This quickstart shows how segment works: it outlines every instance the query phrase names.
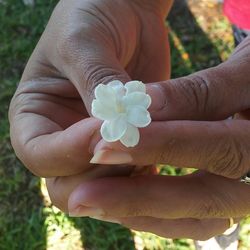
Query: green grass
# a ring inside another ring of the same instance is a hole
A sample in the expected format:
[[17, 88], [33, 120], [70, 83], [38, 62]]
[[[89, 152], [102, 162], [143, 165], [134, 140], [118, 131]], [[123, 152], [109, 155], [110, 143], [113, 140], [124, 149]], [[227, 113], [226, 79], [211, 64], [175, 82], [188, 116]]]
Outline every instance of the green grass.
[[[137, 249], [160, 250], [190, 250], [194, 248], [191, 240], [180, 239], [178, 240], [164, 239], [148, 233], [132, 232], [120, 226], [89, 219], [71, 219], [50, 204], [44, 189], [44, 183], [28, 172], [16, 158], [12, 150], [9, 139], [9, 127], [7, 116], [9, 102], [19, 80], [27, 60], [40, 36], [57, 1], [53, 0], [37, 0], [34, 7], [25, 6], [20, 0], [1, 0], [0, 5], [0, 108], [0, 241], [0, 250], [25, 250], [60, 249], [75, 250], [84, 248], [91, 250], [130, 250]], [[229, 25], [224, 19], [211, 25], [209, 29], [210, 37], [199, 27], [204, 24], [188, 12], [180, 15], [172, 15], [168, 21], [171, 29], [170, 36], [172, 51], [172, 76], [176, 77], [191, 73], [197, 70], [218, 64], [221, 60], [227, 58], [233, 49], [232, 40], [229, 36], [230, 43], [222, 40], [223, 34], [228, 33]], [[248, 221], [242, 223], [241, 244], [241, 250], [250, 248], [249, 230]], [[161, 170], [165, 174], [182, 174], [184, 170], [168, 168]], [[190, 21], [183, 23], [183, 16]]]

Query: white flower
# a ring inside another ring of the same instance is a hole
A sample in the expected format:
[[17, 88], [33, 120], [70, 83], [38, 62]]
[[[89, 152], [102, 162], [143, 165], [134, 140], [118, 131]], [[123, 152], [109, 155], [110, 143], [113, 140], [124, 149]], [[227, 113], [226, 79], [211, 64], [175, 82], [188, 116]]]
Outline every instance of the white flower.
[[150, 114], [147, 110], [151, 103], [151, 99], [149, 95], [147, 95], [145, 86], [142, 82], [136, 81], [127, 82], [124, 86], [119, 80], [115, 80], [106, 85], [100, 84], [95, 88], [95, 98], [92, 103], [92, 112], [93, 116], [104, 121], [101, 127], [101, 134], [104, 140], [108, 142], [112, 142], [120, 140], [126, 147], [133, 147], [138, 144], [140, 135], [138, 128], [146, 127], [150, 124], [151, 120]]

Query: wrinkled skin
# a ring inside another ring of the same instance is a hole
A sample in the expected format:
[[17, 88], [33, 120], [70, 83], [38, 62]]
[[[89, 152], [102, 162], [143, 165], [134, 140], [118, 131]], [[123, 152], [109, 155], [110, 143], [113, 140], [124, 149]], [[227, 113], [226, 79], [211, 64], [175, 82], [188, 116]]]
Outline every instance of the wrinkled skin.
[[[169, 50], [163, 20], [171, 5], [171, 1], [124, 1], [101, 0], [97, 1], [65, 1], [60, 1], [54, 12], [45, 31], [28, 63], [19, 86], [10, 106], [11, 137], [13, 146], [18, 156], [35, 175], [47, 177], [47, 185], [53, 203], [65, 212], [69, 211], [74, 216], [91, 216], [106, 220], [117, 220], [126, 226], [139, 230], [148, 231], [170, 238], [187, 237], [197, 239], [205, 239], [222, 232], [229, 226], [227, 217], [239, 218], [250, 212], [249, 186], [239, 183], [238, 178], [249, 170], [249, 131], [250, 85], [250, 38], [246, 40], [235, 52], [228, 61], [216, 67], [182, 78], [166, 81], [169, 76]], [[131, 79], [138, 79], [148, 82], [147, 89], [153, 100], [151, 114], [154, 121], [149, 127], [141, 130], [141, 140], [137, 148], [126, 149], [118, 143], [108, 144], [102, 141], [99, 134], [100, 122], [89, 117], [90, 107], [93, 96], [93, 90], [98, 83], [108, 83], [112, 79], [118, 79], [125, 82]], [[184, 177], [157, 176], [153, 175], [130, 177], [100, 178], [105, 176], [132, 175], [134, 165], [146, 166], [155, 163], [167, 163], [182, 167], [191, 166], [201, 169], [197, 173]], [[94, 153], [103, 150], [97, 162], [106, 164], [115, 150], [130, 154], [134, 158], [129, 166], [112, 166], [92, 166], [88, 163]], [[236, 112], [240, 113], [240, 120], [224, 120]]]
[[[154, 120], [148, 127], [141, 130], [141, 137], [139, 145], [134, 148], [126, 148], [119, 143], [107, 143], [102, 140], [98, 142], [94, 150], [96, 157], [95, 162], [108, 164], [109, 160], [113, 162], [116, 152], [123, 153], [126, 164], [126, 154], [133, 160], [130, 165], [139, 165], [159, 163], [185, 167], [193, 166], [199, 169], [196, 173], [182, 177], [160, 176], [137, 176], [133, 178], [124, 177], [116, 178], [105, 178], [81, 184], [70, 196], [68, 205], [71, 216], [89, 216], [109, 221], [117, 221], [126, 226], [133, 229], [152, 232], [165, 237], [174, 238], [180, 238], [185, 237], [194, 239], [205, 240], [226, 230], [229, 226], [229, 217], [233, 217], [237, 221], [250, 213], [250, 186], [240, 182], [239, 178], [250, 170], [249, 164], [250, 140], [249, 112], [250, 104], [250, 73], [249, 69], [250, 57], [250, 38], [247, 38], [234, 52], [228, 60], [216, 67], [201, 71], [186, 77], [153, 84], [147, 84], [147, 89], [151, 92], [154, 86], [153, 95], [158, 96], [157, 103], [151, 111]], [[235, 119], [225, 119], [236, 113]]]
[[99, 131], [101, 122], [90, 117], [90, 108], [93, 97], [93, 90], [98, 83], [106, 83], [113, 79], [118, 79], [124, 82], [134, 79], [139, 79], [145, 82], [159, 81], [169, 78], [169, 49], [164, 19], [170, 8], [172, 2], [156, 1], [152, 3], [145, 1], [132, 1], [120, 0], [115, 2], [111, 0], [76, 0], [70, 1], [62, 0], [57, 5], [42, 36], [28, 62], [17, 90], [12, 100], [9, 112], [11, 139], [15, 152], [28, 169], [36, 175], [44, 177], [58, 177], [47, 179], [49, 192], [53, 202], [62, 210], [67, 211], [67, 199], [72, 190], [80, 183], [94, 178], [113, 175], [130, 175], [134, 167], [94, 166], [88, 163], [93, 155], [93, 147], [100, 138]]

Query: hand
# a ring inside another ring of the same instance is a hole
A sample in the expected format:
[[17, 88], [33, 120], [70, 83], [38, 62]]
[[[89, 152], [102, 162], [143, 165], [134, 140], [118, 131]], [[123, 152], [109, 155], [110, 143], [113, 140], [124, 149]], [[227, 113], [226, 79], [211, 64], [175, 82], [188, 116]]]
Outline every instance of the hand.
[[[105, 178], [80, 185], [71, 195], [69, 201], [69, 211], [72, 216], [90, 216], [112, 221], [117, 220], [123, 224], [134, 229], [153, 232], [162, 236], [174, 238], [185, 237], [196, 239], [206, 239], [216, 234], [222, 233], [229, 226], [228, 217], [239, 218], [248, 215], [250, 210], [249, 186], [240, 183], [238, 178], [249, 170], [249, 124], [248, 120], [250, 103], [250, 73], [248, 67], [250, 60], [250, 38], [247, 38], [236, 50], [229, 60], [217, 67], [196, 73], [188, 77], [182, 78], [147, 86], [151, 93], [154, 103], [151, 112], [155, 121], [148, 127], [141, 130], [141, 141], [137, 147], [129, 149], [125, 148], [119, 143], [106, 143], [102, 141], [96, 147], [94, 161], [101, 164], [112, 162], [117, 152], [122, 156], [124, 163], [131, 164], [159, 163], [170, 164], [177, 166], [196, 167], [210, 172], [199, 171], [191, 175], [180, 177], [156, 176], [112, 179]], [[237, 120], [224, 120], [237, 112], [241, 113]], [[161, 120], [176, 120], [174, 121], [159, 121]], [[191, 119], [196, 121], [186, 121]], [[101, 195], [105, 192], [105, 197]]]
[[233, 217], [236, 224], [240, 220], [239, 218], [249, 213], [250, 205], [250, 201], [249, 197], [250, 187], [235, 180], [234, 180], [200, 171], [193, 174], [181, 177], [159, 176], [149, 176], [125, 177], [105, 178], [96, 180], [82, 184], [70, 195], [69, 203], [70, 215], [76, 217], [88, 216], [105, 221], [117, 222], [127, 227], [135, 230], [151, 232], [166, 238], [190, 238], [198, 240], [205, 240], [215, 235], [223, 233], [229, 226], [229, 217]]
[[[111, 0], [88, 0], [84, 1], [76, 0], [69, 1], [61, 0], [55, 9], [45, 30], [32, 55], [26, 67], [20, 83], [11, 103], [9, 112], [11, 140], [16, 154], [29, 170], [39, 176], [48, 177], [49, 189], [52, 201], [65, 211], [67, 211], [67, 196], [73, 188], [84, 180], [97, 177], [111, 174], [107, 168], [98, 170], [89, 164], [94, 146], [100, 138], [99, 134], [100, 122], [89, 117], [94, 87], [100, 83], [106, 83], [115, 78], [125, 82], [131, 79], [138, 79], [148, 82], [164, 80], [169, 77], [169, 50], [164, 22], [165, 16], [168, 12], [171, 5], [171, 1], [158, 0], [153, 2], [149, 0], [120, 0], [115, 2]], [[50, 178], [59, 176], [64, 178]], [[85, 177], [85, 171], [89, 171]]]
[[[250, 170], [250, 123], [248, 119], [250, 115], [250, 73], [249, 69], [250, 57], [250, 38], [247, 38], [236, 50], [229, 60], [216, 67], [201, 71], [189, 76], [155, 84], [148, 84], [147, 87], [153, 100], [153, 106], [151, 110], [152, 117], [154, 121], [148, 127], [141, 129], [141, 136], [140, 143], [135, 148], [126, 148], [119, 143], [107, 143], [102, 140], [97, 145], [95, 149], [95, 156], [93, 162], [102, 164], [115, 163], [114, 159], [117, 152], [124, 157], [122, 162], [119, 158], [119, 163], [137, 165], [153, 164], [158, 163], [181, 167], [193, 167], [205, 170], [215, 174], [231, 178], [239, 178]], [[226, 119], [238, 112], [240, 114], [239, 119]]]
[[[90, 106], [93, 98], [93, 90], [97, 84], [108, 82], [113, 79], [119, 79], [125, 82], [133, 78], [138, 78], [146, 81], [161, 80], [169, 76], [169, 61], [167, 38], [164, 26], [164, 14], [160, 10], [168, 11], [169, 3], [165, 8], [161, 8], [156, 3], [151, 6], [141, 4], [140, 1], [119, 1], [115, 4], [110, 0], [81, 1], [77, 0], [71, 1], [62, 0], [56, 7], [48, 24], [28, 63], [10, 107], [11, 139], [17, 155], [32, 172], [38, 175], [47, 177], [56, 176], [64, 176], [81, 173], [84, 168], [89, 167], [89, 156], [85, 144], [90, 140], [89, 136], [99, 129], [97, 122], [89, 125], [88, 132], [84, 131], [84, 119], [89, 117]], [[156, 32], [151, 32], [150, 27]], [[146, 29], [149, 32], [141, 32]]]

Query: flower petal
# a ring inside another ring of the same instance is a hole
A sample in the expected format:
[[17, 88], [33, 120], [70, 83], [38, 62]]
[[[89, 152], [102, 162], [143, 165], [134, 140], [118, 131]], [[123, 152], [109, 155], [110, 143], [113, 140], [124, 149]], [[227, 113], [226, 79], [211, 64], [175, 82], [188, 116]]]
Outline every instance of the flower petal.
[[146, 93], [146, 89], [145, 84], [140, 81], [130, 81], [126, 83], [125, 86], [126, 90], [127, 90], [126, 94], [129, 94], [133, 92], [139, 92]]
[[115, 107], [108, 107], [104, 105], [103, 104], [103, 103], [98, 100], [94, 99], [92, 103], [92, 107], [91, 111], [93, 116], [101, 120], [112, 120], [117, 118], [119, 114], [116, 111]]
[[104, 122], [101, 127], [101, 134], [104, 140], [108, 142], [113, 142], [118, 140], [123, 136], [126, 131], [128, 123], [127, 122], [124, 115], [120, 115], [118, 118], [110, 121], [104, 121]]
[[106, 85], [109, 86], [110, 86], [114, 88], [117, 87], [123, 87], [124, 86], [122, 82], [118, 80], [114, 80], [110, 82]]
[[110, 82], [106, 85], [111, 87], [115, 90], [117, 97], [117, 98], [121, 98], [126, 94], [126, 90], [122, 82], [118, 80], [115, 80]]
[[147, 109], [150, 106], [151, 102], [151, 97], [147, 94], [140, 92], [133, 92], [123, 97], [123, 102], [125, 106], [134, 105], [142, 106]]
[[116, 103], [116, 93], [114, 89], [110, 86], [105, 85], [103, 84], [99, 84], [95, 89], [95, 96], [97, 100], [98, 100], [104, 105], [108, 107], [111, 107], [115, 105]]
[[139, 142], [140, 135], [139, 133], [139, 129], [132, 125], [128, 124], [128, 125], [127, 129], [125, 133], [121, 138], [120, 140], [122, 144], [126, 146], [127, 147], [132, 147], [136, 146]]
[[141, 106], [129, 106], [127, 109], [127, 121], [131, 124], [137, 127], [145, 127], [149, 125], [151, 121], [150, 113], [143, 107]]

